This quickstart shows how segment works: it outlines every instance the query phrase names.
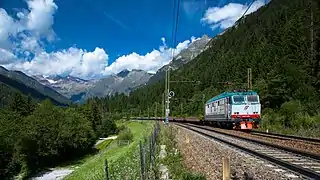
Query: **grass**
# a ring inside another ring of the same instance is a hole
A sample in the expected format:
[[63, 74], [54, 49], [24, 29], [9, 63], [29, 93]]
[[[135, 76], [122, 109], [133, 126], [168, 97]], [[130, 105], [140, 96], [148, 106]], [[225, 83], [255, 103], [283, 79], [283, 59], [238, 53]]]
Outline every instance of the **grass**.
[[100, 151], [104, 150], [104, 149], [110, 145], [113, 140], [114, 139], [108, 139], [110, 140], [106, 140], [96, 146], [96, 150], [97, 149]]
[[178, 151], [176, 149], [175, 133], [172, 128], [171, 126], [164, 127], [164, 125], [161, 130], [160, 137], [160, 144], [165, 144], [166, 148], [167, 156], [159, 162], [167, 166], [169, 170], [170, 175], [172, 180], [204, 180], [206, 179], [204, 175], [194, 173], [190, 171], [184, 166], [183, 162], [183, 158], [182, 154]]
[[131, 130], [134, 136], [132, 143], [130, 145], [118, 147], [117, 145], [117, 141], [112, 141], [107, 148], [101, 151], [97, 154], [86, 159], [81, 166], [72, 173], [65, 178], [68, 180], [105, 179], [105, 175], [104, 164], [106, 159], [108, 160], [109, 170], [109, 177], [113, 179], [127, 179], [136, 179], [139, 175], [140, 169], [139, 163], [140, 159], [138, 155], [139, 155], [139, 142], [145, 138], [151, 132], [153, 123], [149, 122], [141, 122], [134, 121], [130, 122], [122, 122], [119, 124], [126, 123]]

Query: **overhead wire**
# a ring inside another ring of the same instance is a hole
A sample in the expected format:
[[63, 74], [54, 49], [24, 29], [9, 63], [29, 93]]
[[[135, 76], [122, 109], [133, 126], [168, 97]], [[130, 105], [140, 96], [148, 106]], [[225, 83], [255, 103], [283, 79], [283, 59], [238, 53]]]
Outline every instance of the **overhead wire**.
[[175, 18], [176, 18], [174, 22], [175, 22], [174, 30], [173, 33], [173, 37], [172, 35], [173, 39], [171, 40], [173, 40], [172, 57], [172, 61], [174, 57], [174, 53], [176, 48], [175, 48], [177, 44], [177, 34], [179, 23], [180, 6], [180, 0], [177, 0], [177, 8]]
[[[177, 33], [179, 21], [180, 4], [180, 0], [177, 0], [177, 4], [175, 0], [174, 0], [173, 13], [172, 36], [172, 40], [171, 59], [172, 57], [171, 61], [173, 61], [174, 57], [174, 55], [176, 47], [177, 37]], [[169, 100], [170, 82], [170, 62], [167, 67], [166, 74], [165, 92], [166, 98], [165, 108], [166, 110], [169, 109]]]
[[[173, 12], [172, 31], [172, 36], [171, 34], [172, 40], [171, 58], [171, 60], [172, 62], [174, 58], [175, 48], [176, 50], [177, 33], [179, 21], [180, 4], [180, 0], [174, 0], [173, 3]], [[166, 89], [169, 88], [169, 77], [170, 65], [168, 65], [166, 73]]]
[[[172, 36], [172, 42], [171, 57], [171, 61], [173, 61], [174, 60], [174, 56], [177, 44], [177, 34], [179, 23], [180, 6], [180, 0], [177, 0], [176, 0], [175, 2], [174, 0], [173, 15]], [[168, 67], [168, 71], [170, 71], [170, 64]], [[168, 77], [168, 81], [169, 81], [169, 77]], [[177, 4], [176, 6], [176, 2], [177, 1]], [[169, 76], [169, 72], [168, 75], [166, 75]]]
[[245, 12], [243, 14], [237, 21], [241, 19], [245, 16], [247, 12], [250, 8], [254, 2], [254, 0], [252, 0]]

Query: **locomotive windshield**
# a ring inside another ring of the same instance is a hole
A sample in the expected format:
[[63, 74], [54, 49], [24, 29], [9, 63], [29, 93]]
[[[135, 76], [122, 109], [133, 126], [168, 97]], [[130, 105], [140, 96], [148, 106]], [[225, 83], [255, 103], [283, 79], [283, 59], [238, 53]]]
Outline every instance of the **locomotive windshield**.
[[241, 103], [245, 102], [244, 96], [238, 96], [240, 95], [236, 96], [233, 96], [233, 102], [236, 103]]
[[257, 103], [258, 101], [258, 96], [254, 95], [248, 95], [247, 97], [247, 101], [253, 103]]

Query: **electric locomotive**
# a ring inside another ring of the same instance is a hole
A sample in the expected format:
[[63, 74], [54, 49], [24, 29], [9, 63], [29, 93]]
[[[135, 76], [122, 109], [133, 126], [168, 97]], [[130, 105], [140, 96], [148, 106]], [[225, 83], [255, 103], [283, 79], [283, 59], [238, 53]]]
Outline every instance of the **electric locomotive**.
[[261, 106], [257, 92], [251, 91], [242, 90], [238, 91], [235, 90], [231, 92], [225, 92], [214, 97], [209, 100], [205, 103], [204, 111], [204, 121], [213, 124], [217, 125], [220, 127], [232, 128], [234, 129], [249, 130], [259, 127], [259, 123], [261, 119], [260, 115], [261, 111]]

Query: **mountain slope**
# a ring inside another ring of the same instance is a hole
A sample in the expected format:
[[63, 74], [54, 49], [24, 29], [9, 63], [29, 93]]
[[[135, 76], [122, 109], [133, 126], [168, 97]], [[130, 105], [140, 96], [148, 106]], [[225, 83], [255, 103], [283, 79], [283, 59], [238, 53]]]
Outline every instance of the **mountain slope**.
[[117, 92], [119, 93], [123, 93], [127, 94], [138, 86], [143, 85], [149, 80], [152, 75], [142, 70], [138, 70], [134, 69], [130, 71], [128, 70], [124, 70], [120, 72], [116, 75], [112, 75], [105, 78], [103, 78], [94, 82], [93, 81], [90, 87], [89, 87], [84, 91], [77, 94], [72, 95], [71, 98], [73, 101], [77, 101], [81, 102], [86, 99], [90, 97], [102, 97], [106, 96], [111, 95]]
[[42, 76], [34, 76], [35, 80], [36, 78], [40, 83], [49, 87], [60, 93], [68, 98], [71, 98], [73, 95], [78, 94], [84, 92], [89, 88], [92, 86], [95, 81], [96, 80], [91, 80], [91, 81], [78, 78], [77, 77], [69, 76], [64, 77], [60, 76], [46, 76], [48, 77]]
[[152, 75], [142, 70], [134, 69], [130, 71], [128, 70], [124, 70], [115, 75], [111, 75], [101, 79], [95, 80], [85, 80], [71, 76], [62, 77], [60, 76], [53, 76], [49, 77], [39, 76], [34, 76], [34, 78], [38, 80], [41, 84], [45, 85], [55, 90], [65, 96], [69, 98], [74, 102], [84, 102], [87, 98], [92, 97], [101, 97], [113, 94], [117, 92], [119, 93], [123, 93], [127, 94], [131, 91], [137, 87], [145, 84], [149, 80]]
[[[93, 87], [88, 89], [87, 93], [90, 97], [95, 96], [101, 97], [104, 96], [112, 94], [116, 92], [123, 93], [127, 93], [131, 91], [131, 89], [137, 86], [144, 84], [150, 79], [151, 75], [148, 73], [142, 70], [135, 70], [135, 69], [127, 73], [121, 72], [114, 76], [110, 76], [106, 78], [101, 79], [95, 83], [94, 83]], [[125, 76], [122, 74], [126, 74]]]
[[156, 82], [162, 79], [165, 75], [165, 71], [168, 67], [169, 66], [174, 70], [179, 69], [177, 68], [181, 67], [189, 62], [199, 55], [206, 47], [208, 43], [211, 39], [206, 35], [203, 35], [202, 37], [198, 39], [193, 42], [185, 49], [180, 52], [169, 64], [164, 66], [159, 69], [155, 75], [151, 77], [148, 83], [149, 84], [155, 83]]
[[[247, 75], [247, 68], [252, 68], [253, 82], [253, 88], [259, 93], [263, 108], [270, 108], [277, 109], [287, 102], [293, 100], [301, 102], [305, 111], [313, 115], [320, 107], [320, 61], [319, 52], [319, 38], [315, 38], [314, 43], [312, 48], [310, 48], [310, 10], [307, 1], [293, 0], [273, 0], [267, 5], [255, 12], [238, 21], [235, 26], [231, 27], [222, 34], [210, 41], [208, 48], [193, 60], [171, 73], [171, 80], [192, 80], [201, 81], [200, 85], [184, 83], [174, 83], [170, 85], [171, 89], [175, 92], [175, 97], [170, 101], [171, 115], [183, 114], [194, 115], [198, 115], [203, 113], [202, 103], [206, 100], [224, 91], [235, 88], [246, 87]], [[153, 108], [158, 107], [155, 103], [161, 104], [162, 94], [164, 90], [164, 79], [154, 84], [143, 87], [131, 93], [130, 97], [126, 99], [120, 96], [109, 99], [109, 103], [115, 105], [120, 103], [122, 107], [112, 107], [118, 110], [125, 110], [131, 107], [137, 107], [144, 112], [148, 107]], [[314, 23], [319, 25], [320, 21], [319, 2], [313, 12]], [[314, 37], [319, 37], [319, 26], [314, 28]], [[221, 82], [232, 81], [234, 84], [230, 86], [224, 86]], [[130, 102], [128, 103], [122, 103], [120, 101]], [[315, 54], [313, 58], [310, 54]], [[139, 110], [133, 112], [139, 113]], [[158, 115], [162, 112], [159, 110]]]
[[[71, 102], [70, 101], [70, 100], [48, 87], [41, 84], [36, 80], [30, 77], [19, 71], [10, 71], [0, 66], [0, 81], [2, 89], [2, 93], [4, 93], [8, 91], [19, 91], [23, 94], [27, 95], [29, 94], [34, 98], [39, 100], [50, 99], [53, 103], [61, 105], [65, 105]], [[6, 98], [10, 99], [10, 95]]]

